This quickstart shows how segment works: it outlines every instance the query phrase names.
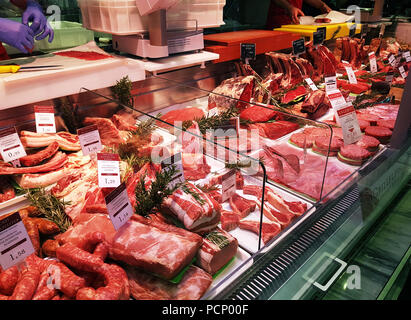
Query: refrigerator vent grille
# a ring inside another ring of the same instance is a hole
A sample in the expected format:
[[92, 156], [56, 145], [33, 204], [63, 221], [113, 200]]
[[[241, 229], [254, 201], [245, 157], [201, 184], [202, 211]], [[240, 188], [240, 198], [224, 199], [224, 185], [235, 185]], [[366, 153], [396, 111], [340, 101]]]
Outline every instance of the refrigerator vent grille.
[[310, 224], [307, 220], [307, 225], [311, 225], [305, 230], [297, 229], [292, 232], [301, 236], [298, 239], [289, 241], [283, 244], [276, 254], [265, 254], [268, 256], [262, 258], [263, 262], [261, 267], [257, 267], [251, 276], [244, 281], [240, 281], [236, 288], [228, 298], [231, 300], [248, 300], [267, 299], [276, 290], [301, 266], [301, 262], [306, 261], [323, 243], [320, 238], [324, 237], [328, 237], [337, 230], [340, 225], [345, 221], [345, 215], [352, 211], [349, 209], [359, 205], [359, 191], [356, 185], [337, 202], [320, 211], [323, 215], [314, 217]]

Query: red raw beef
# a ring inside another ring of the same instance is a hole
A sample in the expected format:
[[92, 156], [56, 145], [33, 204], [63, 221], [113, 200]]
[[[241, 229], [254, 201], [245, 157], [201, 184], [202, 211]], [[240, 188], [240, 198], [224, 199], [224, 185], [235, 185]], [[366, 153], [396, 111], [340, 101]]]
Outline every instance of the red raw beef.
[[233, 230], [237, 228], [239, 224], [240, 220], [240, 218], [238, 214], [230, 211], [226, 211], [224, 209], [221, 213], [221, 225], [222, 229], [228, 232]]
[[[281, 226], [277, 223], [264, 223], [263, 221], [262, 228], [262, 239], [264, 244], [266, 244], [277, 235], [279, 234], [281, 230]], [[240, 221], [239, 226], [241, 229], [248, 230], [255, 233], [259, 236], [260, 230], [260, 223], [255, 221]]]
[[202, 243], [201, 236], [183, 229], [167, 224], [134, 215], [115, 235], [111, 243], [109, 253], [110, 258], [144, 270], [151, 273], [167, 279], [172, 279], [186, 266], [190, 263], [195, 256]]
[[[194, 120], [204, 118], [205, 114], [203, 110], [195, 107], [188, 107], [188, 108], [172, 110], [168, 112], [160, 117], [161, 120], [164, 121], [169, 124], [175, 125], [176, 122], [192, 121]], [[169, 128], [170, 126], [167, 125], [159, 121], [158, 120], [157, 125], [161, 127]]]
[[305, 86], [303, 84], [295, 89], [287, 92], [282, 98], [282, 102], [283, 104], [287, 104], [296, 99], [307, 94], [308, 92]]
[[350, 91], [351, 93], [358, 94], [364, 93], [370, 89], [370, 85], [369, 85], [365, 83], [358, 82], [357, 84], [352, 84], [348, 81], [344, 80], [337, 80], [337, 84], [338, 88], [342, 88], [341, 89]]
[[182, 156], [184, 172], [184, 176], [186, 180], [197, 180], [205, 178], [211, 171], [211, 167], [207, 163], [205, 155], [198, 153], [183, 153]]
[[249, 215], [251, 212], [255, 211], [257, 204], [255, 201], [244, 198], [237, 194], [236, 194], [231, 197], [229, 201], [231, 207], [236, 214], [242, 219]]
[[[277, 122], [267, 123], [257, 123], [252, 126], [259, 127], [261, 136], [274, 140], [284, 136], [300, 128], [298, 124], [287, 121], [275, 121]], [[255, 127], [250, 127], [253, 128]]]
[[[209, 182], [209, 185], [221, 185], [223, 176], [229, 171], [227, 170], [222, 173], [212, 177]], [[240, 171], [237, 171], [236, 174], [236, 186], [237, 190], [239, 190], [243, 189], [244, 183], [244, 178]]]
[[102, 144], [106, 146], [117, 146], [117, 145], [125, 142], [125, 139], [121, 132], [114, 124], [110, 119], [94, 117], [86, 117], [83, 122], [83, 126], [97, 125], [99, 132]]
[[253, 122], [265, 122], [270, 120], [274, 118], [278, 113], [278, 112], [274, 110], [269, 107], [265, 107], [257, 106], [253, 105], [241, 112], [240, 117], [241, 119]]
[[127, 267], [126, 270], [129, 281], [130, 292], [132, 297], [137, 300], [199, 300], [203, 296], [210, 286], [213, 281], [212, 276], [208, 273], [200, 268], [195, 266], [190, 266], [184, 275], [180, 283], [176, 284], [163, 280], [148, 273], [140, 271], [132, 267]]
[[117, 112], [119, 113], [113, 115], [111, 119], [114, 124], [119, 130], [134, 131], [136, 130], [136, 118], [131, 113], [124, 111]]
[[69, 50], [71, 51], [54, 52], [55, 55], [63, 56], [73, 58], [90, 61], [102, 60], [104, 59], [113, 58], [113, 57], [109, 55], [96, 52], [89, 51], [85, 51]]
[[294, 218], [294, 214], [285, 214], [278, 211], [269, 203], [265, 203], [263, 213], [264, 211], [264, 216], [269, 219], [269, 220], [277, 223], [281, 225], [282, 229], [288, 226], [293, 218]]

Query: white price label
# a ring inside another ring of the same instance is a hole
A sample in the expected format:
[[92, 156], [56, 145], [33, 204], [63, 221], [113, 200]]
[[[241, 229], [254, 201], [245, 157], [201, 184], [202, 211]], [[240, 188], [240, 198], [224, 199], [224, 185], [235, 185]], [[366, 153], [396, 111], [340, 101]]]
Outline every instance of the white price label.
[[77, 131], [82, 150], [84, 156], [95, 153], [100, 152], [103, 148], [101, 141], [100, 136], [97, 125], [93, 125], [83, 128], [82, 128]]
[[397, 65], [397, 60], [395, 56], [393, 55], [395, 54], [391, 54], [388, 58], [388, 62], [390, 63], [392, 67], [396, 67]]
[[371, 52], [367, 55], [369, 55], [370, 69], [371, 73], [377, 73], [378, 71], [377, 61], [376, 59], [375, 52]]
[[[336, 89], [336, 90], [329, 91], [328, 90], [327, 95], [333, 108], [336, 114], [340, 108], [341, 108], [346, 105], [347, 102], [346, 101], [343, 95], [340, 90]], [[336, 118], [338, 124], [339, 124], [338, 120], [339, 120], [337, 116]]]
[[389, 83], [391, 86], [393, 79], [394, 75], [391, 71], [391, 73], [387, 73], [386, 78], [385, 76], [385, 81]]
[[344, 142], [346, 145], [355, 143], [361, 139], [362, 133], [360, 128], [355, 110], [351, 103], [347, 103], [346, 105], [339, 107], [336, 113], [338, 121], [342, 129]]
[[22, 262], [35, 251], [25, 227], [18, 212], [0, 220], [0, 264], [3, 270], [5, 270]]
[[97, 153], [98, 167], [98, 182], [100, 188], [117, 188], [121, 184], [120, 173], [120, 159], [118, 154], [102, 153]]
[[348, 76], [349, 82], [352, 84], [357, 84], [357, 79], [353, 70], [351, 66], [345, 66], [346, 71]]
[[222, 199], [223, 203], [230, 199], [236, 192], [236, 170], [231, 170], [222, 176]]
[[308, 78], [305, 78], [306, 83], [308, 84], [311, 89], [311, 90], [316, 91], [318, 90], [318, 88], [315, 84], [311, 78], [307, 77]]
[[407, 71], [406, 71], [404, 66], [402, 66], [398, 68], [399, 71], [401, 75], [401, 77], [405, 79], [407, 76]]
[[13, 162], [27, 155], [15, 128], [11, 128], [0, 131], [0, 151], [3, 158], [4, 162]]
[[56, 133], [55, 117], [54, 112], [54, 107], [52, 106], [36, 106], [34, 107], [35, 115], [36, 129], [37, 133]]
[[161, 166], [163, 170], [169, 170], [170, 166], [175, 166], [176, 170], [176, 173], [169, 185], [169, 188], [173, 188], [176, 184], [181, 183], [185, 181], [183, 164], [182, 159], [182, 153], [177, 153], [169, 158], [163, 161], [162, 160]]
[[335, 76], [328, 76], [330, 77], [325, 77], [326, 92], [337, 90], [338, 90], [337, 83], [337, 77]]
[[402, 53], [403, 58], [407, 59], [406, 60], [406, 62], [411, 62], [411, 58], [410, 51], [407, 51]]
[[108, 213], [115, 229], [118, 230], [132, 217], [134, 213], [128, 196], [126, 184], [122, 183], [120, 186], [105, 197], [106, 206], [107, 206]]

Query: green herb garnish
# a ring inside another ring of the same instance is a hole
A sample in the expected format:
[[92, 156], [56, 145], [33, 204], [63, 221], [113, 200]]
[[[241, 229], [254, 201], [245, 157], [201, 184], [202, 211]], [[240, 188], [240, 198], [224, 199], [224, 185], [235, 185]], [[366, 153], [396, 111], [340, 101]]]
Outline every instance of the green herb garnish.
[[229, 239], [220, 233], [216, 231], [212, 231], [203, 237], [216, 245], [221, 249], [222, 249], [229, 245], [230, 243]]
[[30, 201], [33, 206], [35, 206], [44, 218], [53, 222], [59, 227], [62, 233], [66, 231], [72, 225], [70, 218], [66, 215], [65, 210], [66, 206], [71, 204], [62, 200], [49, 193], [43, 188], [39, 188], [37, 189], [28, 189], [26, 193], [26, 198]]
[[132, 83], [127, 75], [121, 79], [121, 80], [117, 81], [115, 85], [111, 88], [112, 92], [114, 98], [120, 102], [122, 104], [130, 108], [133, 108], [134, 104], [133, 99], [133, 97], [131, 93], [132, 87]]
[[183, 184], [181, 187], [184, 192], [191, 195], [199, 204], [204, 205], [206, 203], [204, 199], [201, 198], [199, 194], [190, 188], [187, 184]]

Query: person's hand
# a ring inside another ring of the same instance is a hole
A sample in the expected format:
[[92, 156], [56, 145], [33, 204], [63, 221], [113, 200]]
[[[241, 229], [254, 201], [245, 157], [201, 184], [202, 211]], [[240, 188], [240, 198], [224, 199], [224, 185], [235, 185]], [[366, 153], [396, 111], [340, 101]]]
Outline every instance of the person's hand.
[[323, 2], [320, 9], [322, 13], [328, 13], [332, 11], [333, 10], [324, 3]]
[[22, 16], [22, 21], [24, 25], [29, 26], [29, 23], [31, 23], [30, 27], [33, 31], [35, 36], [37, 36], [35, 40], [41, 40], [47, 37], [50, 44], [53, 40], [54, 36], [54, 32], [43, 13], [42, 7], [35, 1], [31, 0], [27, 0], [27, 7]]
[[292, 5], [289, 9], [289, 15], [291, 18], [293, 24], [299, 24], [299, 16], [304, 16], [304, 13], [299, 9], [293, 6]]
[[34, 33], [32, 29], [25, 25], [21, 23], [8, 19], [0, 18], [0, 41], [5, 43], [16, 48], [22, 52], [27, 54], [33, 50], [34, 44]]

